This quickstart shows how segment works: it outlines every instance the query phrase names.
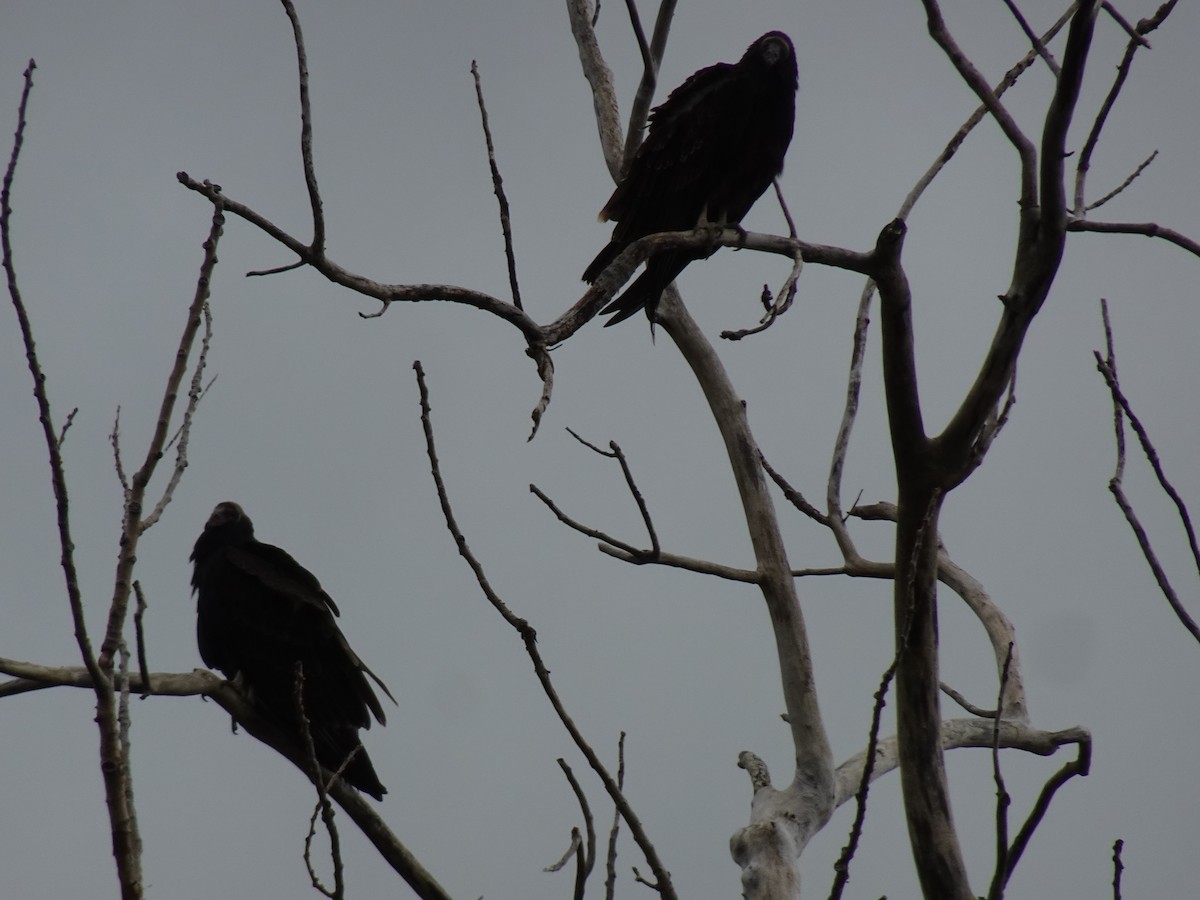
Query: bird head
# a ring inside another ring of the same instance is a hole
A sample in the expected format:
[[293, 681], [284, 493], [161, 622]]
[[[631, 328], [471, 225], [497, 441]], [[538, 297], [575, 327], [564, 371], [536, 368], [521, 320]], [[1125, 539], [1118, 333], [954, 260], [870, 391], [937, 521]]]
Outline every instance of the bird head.
[[205, 524], [205, 530], [235, 523], [240, 523], [252, 531], [252, 524], [240, 505], [231, 501], [223, 501], [216, 506]]
[[789, 37], [781, 31], [773, 31], [765, 34], [756, 40], [748, 49], [743, 57], [743, 62], [759, 65], [785, 73], [790, 72], [795, 81], [796, 65], [794, 47]]

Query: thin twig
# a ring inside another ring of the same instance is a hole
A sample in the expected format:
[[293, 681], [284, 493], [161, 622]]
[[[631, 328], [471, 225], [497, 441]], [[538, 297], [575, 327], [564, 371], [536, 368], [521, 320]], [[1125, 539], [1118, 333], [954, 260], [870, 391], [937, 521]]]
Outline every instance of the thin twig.
[[839, 900], [849, 879], [850, 864], [857, 850], [865, 823], [867, 803], [878, 746], [882, 712], [886, 702], [886, 696], [898, 664], [898, 659], [894, 659], [885, 672], [875, 695], [862, 775], [855, 797], [856, 806], [855, 815], [846, 844], [834, 865], [835, 877], [828, 900]]
[[557, 761], [564, 773], [579, 803], [585, 826], [586, 844], [579, 839], [579, 832], [577, 828], [572, 828], [572, 844], [576, 852], [577, 861], [576, 878], [574, 889], [574, 900], [583, 900], [587, 879], [590, 875], [594, 865], [596, 848], [596, 836], [592, 814], [586, 796], [566, 761], [560, 757]]
[[110, 443], [113, 450], [115, 470], [123, 490], [123, 496], [127, 497], [130, 490], [128, 478], [124, 466], [120, 443], [120, 420], [121, 408], [118, 404], [114, 417], [114, 421], [110, 436]]
[[[973, 112], [950, 140], [931, 166], [919, 179], [902, 203], [896, 216], [906, 219], [923, 193], [949, 161], [954, 157], [966, 138], [987, 115], [988, 107], [983, 103]], [[994, 95], [999, 99], [1032, 64], [1038, 57], [1036, 51], [1031, 49], [1022, 59], [1007, 72], [993, 90]], [[1043, 44], [1051, 40], [1069, 20], [1075, 9], [1074, 3], [1064, 13], [1041, 37]]]
[[610, 441], [610, 448], [621, 468], [628, 487], [637, 505], [651, 543], [651, 555], [657, 557], [661, 550], [657, 534], [645, 500], [634, 479], [626, 457], [618, 444], [614, 441]]
[[206, 300], [201, 307], [204, 329], [188, 392], [188, 397], [179, 428], [165, 446], [164, 451], [174, 446], [176, 450], [175, 461], [167, 484], [153, 510], [143, 518], [140, 528], [143, 533], [157, 523], [170, 503], [188, 465], [187, 454], [192, 426], [200, 403], [215, 380], [216, 375], [204, 386], [202, 381], [213, 334], [213, 318], [210, 305]]
[[927, 29], [931, 37], [944, 52], [963, 80], [987, 108], [1019, 155], [1021, 162], [1021, 180], [1020, 201], [1022, 206], [1035, 205], [1037, 196], [1036, 179], [1037, 154], [1033, 144], [1023, 132], [980, 72], [957, 44], [948, 29], [936, 0], [923, 0], [927, 18]]
[[60, 558], [78, 647], [96, 697], [96, 721], [100, 735], [100, 768], [107, 804], [114, 859], [122, 900], [141, 900], [144, 894], [141, 865], [141, 843], [134, 811], [128, 805], [131, 795], [127, 751], [122, 745], [120, 715], [113, 680], [113, 661], [120, 635], [106, 634], [100, 657], [95, 656], [85, 620], [70, 528], [69, 501], [59, 435], [55, 433], [43, 368], [37, 354], [32, 328], [17, 282], [11, 242], [12, 207], [10, 197], [27, 121], [26, 113], [36, 64], [31, 58], [24, 72], [25, 83], [18, 109], [18, 121], [13, 147], [0, 189], [0, 245], [10, 298], [18, 319], [27, 362], [33, 381], [34, 394], [49, 460], [59, 536]]
[[[249, 734], [284, 757], [307, 778], [311, 778], [311, 764], [299, 751], [298, 743], [290, 731], [285, 733], [274, 720], [265, 716], [237, 685], [203, 668], [184, 673], [168, 672], [152, 673], [153, 696], [198, 697], [210, 698]], [[322, 769], [327, 791], [372, 843], [389, 866], [403, 878], [421, 900], [449, 900], [449, 895], [388, 827], [371, 804], [342, 779]], [[31, 680], [43, 689], [59, 686], [94, 690], [93, 680], [85, 668], [77, 666], [50, 667], [0, 657], [0, 672], [15, 677], [15, 681], [0, 684], [0, 696], [28, 692]], [[130, 691], [139, 692], [146, 687], [137, 673], [130, 675]]]
[[24, 86], [18, 108], [18, 122], [14, 137], [13, 147], [0, 190], [0, 242], [10, 298], [17, 315], [28, 366], [34, 383], [34, 393], [50, 463], [52, 485], [55, 498], [62, 565], [75, 632], [83, 663], [99, 687], [109, 681], [98, 668], [87, 630], [73, 554], [74, 543], [70, 531], [69, 505], [59, 439], [54, 430], [44, 375], [37, 353], [31, 325], [17, 281], [11, 242], [11, 193], [16, 167], [23, 144], [27, 118], [26, 114], [36, 62], [31, 59], [24, 72]]
[[319, 257], [324, 255], [326, 238], [322, 202], [316, 180], [312, 141], [312, 121], [309, 91], [309, 76], [306, 52], [298, 16], [291, 0], [281, 0], [292, 27], [297, 57], [299, 90], [301, 109], [301, 153], [306, 186], [309, 197], [313, 224], [313, 234], [310, 250], [312, 255]]
[[1121, 839], [1114, 840], [1112, 857], [1113, 863], [1113, 879], [1112, 883], [1114, 900], [1121, 900], [1121, 884], [1122, 874], [1125, 867], [1122, 860], [1122, 854], [1124, 843]]
[[1106, 301], [1102, 300], [1101, 305], [1107, 348], [1107, 357], [1095, 353], [1097, 366], [1109, 389], [1114, 404], [1114, 429], [1118, 451], [1116, 467], [1109, 483], [1109, 489], [1131, 528], [1147, 562], [1161, 591], [1179, 620], [1195, 639], [1200, 643], [1200, 628], [1184, 606], [1173, 586], [1124, 490], [1123, 483], [1125, 460], [1124, 419], [1128, 419], [1164, 493], [1172, 500], [1187, 538], [1194, 564], [1200, 572], [1200, 549], [1187, 505], [1166, 475], [1156, 449], [1140, 419], [1135, 415], [1128, 400], [1121, 389], [1117, 373], [1113, 335]]
[[[334, 813], [328, 798], [326, 784], [316, 752], [311, 726], [304, 704], [304, 674], [302, 662], [296, 661], [294, 671], [293, 697], [298, 720], [304, 754], [310, 768], [309, 773], [318, 797], [304, 842], [304, 861], [313, 888], [332, 900], [341, 900], [344, 896], [344, 883], [343, 864], [340, 851], [340, 837], [334, 821]], [[330, 839], [330, 851], [334, 873], [334, 886], [331, 890], [325, 886], [315, 869], [311, 857], [311, 850], [318, 810]], [[340, 771], [347, 765], [357, 749], [343, 762]]]
[[[1168, 0], [1149, 18], [1141, 21], [1135, 30], [1107, 1], [1100, 5], [1123, 27], [1130, 37], [1112, 85], [1100, 107], [1077, 160], [1074, 196], [1074, 213], [1081, 218], [1088, 209], [1098, 206], [1111, 197], [1107, 197], [1089, 207], [1085, 202], [1085, 185], [1093, 154], [1104, 126], [1120, 92], [1127, 80], [1134, 55], [1140, 47], [1150, 47], [1144, 36], [1158, 28], [1174, 7], [1176, 0]], [[1145, 163], [1129, 180], [1136, 176], [1145, 167]], [[1110, 196], [1123, 191], [1124, 185]]]
[[151, 678], [147, 662], [146, 646], [143, 621], [147, 606], [143, 589], [139, 580], [134, 580], [133, 585], [136, 601], [136, 605], [134, 617], [135, 637], [135, 644], [137, 655], [139, 672], [142, 678], [142, 682], [145, 687], [141, 695], [142, 699], [148, 698], [152, 685]]
[[[1108, 13], [1129, 36], [1131, 40], [1135, 41], [1147, 49], [1152, 48], [1149, 42], [1143, 35], [1153, 29], [1148, 28], [1146, 32], [1142, 31], [1142, 23], [1136, 28], [1129, 23], [1119, 11], [1107, 0], [1103, 0], [1100, 7]], [[1175, 6], [1175, 0], [1171, 0], [1163, 6]]]
[[429, 397], [424, 370], [419, 360], [412, 365], [416, 373], [420, 397], [421, 418], [432, 475], [445, 521], [460, 554], [474, 573], [478, 584], [490, 603], [519, 634], [533, 665], [536, 676], [560, 720], [617, 806], [658, 881], [658, 888], [665, 900], [677, 900], [669, 873], [624, 794], [568, 713], [552, 683], [538, 647], [536, 631], [525, 619], [516, 616], [492, 588], [481, 565], [470, 549], [452, 511], [434, 444]]
[[737, 341], [749, 336], [758, 334], [768, 329], [785, 313], [792, 307], [796, 296], [798, 280], [804, 265], [804, 257], [798, 249], [793, 257], [791, 269], [776, 295], [778, 299], [772, 300], [769, 286], [764, 283], [761, 297], [761, 301], [765, 311], [757, 325], [749, 328], [736, 330], [725, 330], [720, 333], [722, 340]]
[[999, 717], [998, 709], [988, 709], [977, 706], [969, 702], [965, 696], [942, 681], [939, 685], [941, 691], [952, 699], [966, 711], [978, 717], [991, 719]]
[[1031, 28], [1020, 10], [1012, 0], [1004, 0], [1005, 4], [1022, 30], [1030, 41], [1037, 53], [1044, 61], [1056, 79], [1060, 73], [1059, 67], [1047, 49], [1044, 43]]
[[511, 293], [514, 306], [519, 309], [523, 309], [516, 269], [516, 265], [511, 224], [510, 206], [503, 185], [503, 181], [496, 161], [494, 145], [485, 104], [477, 62], [472, 60], [470, 71], [474, 80], [477, 102], [481, 118], [493, 188], [498, 203]]
[[[644, 498], [633, 477], [627, 460], [620, 446], [614, 441], [610, 441], [607, 451], [588, 441], [569, 427], [564, 429], [577, 441], [602, 456], [616, 460], [620, 466], [627, 485], [634, 499], [647, 531], [651, 544], [650, 557], [657, 557], [660, 552], [659, 540]], [[531, 490], [557, 513], [557, 509], [542, 492], [538, 491], [531, 484]], [[590, 536], [604, 538], [598, 532]], [[560, 520], [566, 524], [570, 524], [560, 515]], [[623, 550], [628, 547], [618, 544]]]
[[[621, 818], [619, 808], [614, 808], [613, 822], [610, 829], [606, 857], [606, 869], [605, 896], [606, 900], [614, 900], [615, 893], [617, 847]], [[624, 751], [626, 734], [623, 730], [619, 735], [618, 748], [618, 764], [617, 783], [619, 788], [623, 789], [625, 773], [625, 758]]]
[[828, 900], [840, 898], [849, 879], [849, 867], [858, 846], [865, 821], [867, 802], [879, 739], [882, 715], [888, 690], [908, 650], [911, 635], [916, 599], [916, 563], [923, 541], [930, 537], [926, 533], [936, 512], [940, 496], [935, 490], [914, 540], [913, 555], [909, 583], [905, 589], [909, 604], [898, 639], [893, 659], [882, 677], [875, 695], [862, 775], [856, 795], [856, 813], [847, 842], [834, 866], [836, 874]]
[[[998, 712], [994, 719], [992, 753], [993, 778], [996, 786], [996, 862], [987, 900], [1001, 900], [1007, 882], [1008, 826], [1008, 812], [1012, 801], [1011, 796], [1007, 790], [1000, 763], [1000, 732], [1001, 716]], [[1014, 644], [1010, 643], [1001, 677], [997, 700], [997, 710], [1002, 711]]]
[[828, 525], [828, 517], [814, 506], [775, 469], [760, 451], [760, 461], [764, 470], [782, 491], [786, 499], [802, 513], [820, 524]]
[[568, 516], [543, 492], [536, 485], [530, 484], [529, 488], [532, 493], [547, 506], [560, 522], [585, 535], [607, 543], [625, 552], [639, 561], [655, 561], [659, 554], [639, 549], [604, 532], [581, 523]]
[[130, 704], [129, 655], [126, 642], [122, 640], [119, 647], [118, 666], [116, 677], [118, 696], [117, 723], [121, 765], [123, 769], [122, 778], [125, 806], [129, 816], [128, 828], [134, 856], [140, 863], [143, 847], [134, 799], [133, 782], [131, 763], [131, 744], [130, 731], [131, 727]]
[[74, 407], [68, 414], [57, 436], [57, 443], [60, 449], [65, 441], [66, 433], [72, 425], [75, 417], [78, 412], [78, 407]]
[[868, 279], [862, 290], [856, 314], [844, 405], [832, 452], [829, 472], [826, 484], [826, 520], [845, 559], [859, 556], [845, 524], [846, 520], [841, 495], [845, 463], [860, 401], [864, 363], [869, 332], [871, 308], [875, 290], [874, 280]]
[[1077, 218], [1072, 218], [1067, 221], [1067, 231], [1072, 232], [1091, 232], [1115, 234], [1138, 235], [1159, 238], [1175, 245], [1200, 258], [1200, 242], [1186, 236], [1179, 232], [1153, 222], [1145, 223], [1119, 222], [1100, 222]]
[[1089, 212], [1107, 203], [1128, 188], [1157, 157], [1159, 150], [1154, 150], [1150, 155], [1138, 165], [1135, 169], [1122, 183], [1099, 199], [1087, 205], [1085, 209]]
[[584, 843], [578, 827], [573, 826], [570, 833], [571, 839], [565, 852], [556, 862], [544, 867], [543, 871], [549, 873], [561, 871], [573, 856], [576, 860], [576, 876], [572, 897], [576, 900], [583, 900], [583, 873], [586, 861], [583, 847]]
[[626, 9], [637, 46], [642, 59], [644, 69], [652, 69], [656, 71], [656, 65], [653, 59], [637, 7], [636, 0], [626, 0]]
[[[654, 31], [647, 49], [644, 32], [637, 38], [642, 49], [644, 64], [642, 77], [637, 88], [628, 123], [623, 153], [622, 176], [640, 145], [657, 85], [658, 72], [663, 58], [677, 0], [660, 0]], [[636, 9], [630, 1], [629, 6], [633, 12], [631, 22], [635, 29], [635, 34], [641, 30], [640, 22], [636, 15]]]
[[1077, 758], [1065, 764], [1043, 787], [1035, 804], [1028, 817], [1009, 848], [1006, 859], [1005, 883], [1009, 880], [1037, 827], [1042, 821], [1058, 789], [1075, 775], [1085, 776], [1090, 772], [1091, 738], [1084, 732], [1073, 739], [1079, 749]]

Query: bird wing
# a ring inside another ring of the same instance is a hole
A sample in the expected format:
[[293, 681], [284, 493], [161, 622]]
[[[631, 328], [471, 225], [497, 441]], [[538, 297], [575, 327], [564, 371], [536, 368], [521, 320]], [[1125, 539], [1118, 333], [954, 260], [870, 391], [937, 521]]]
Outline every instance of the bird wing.
[[707, 169], [706, 149], [711, 148], [713, 131], [720, 123], [711, 99], [727, 90], [732, 64], [719, 63], [696, 72], [672, 92], [650, 115], [648, 133], [631, 162], [627, 173], [601, 212], [600, 219], [617, 221], [613, 241], [629, 242], [645, 235], [667, 230], [679, 230], [693, 227], [704, 206], [703, 183]]
[[246, 576], [260, 583], [263, 588], [290, 598], [293, 602], [327, 608], [334, 616], [340, 616], [340, 611], [333, 599], [323, 590], [318, 579], [281, 548], [260, 542], [256, 542], [245, 546], [229, 546], [225, 552], [228, 563]]

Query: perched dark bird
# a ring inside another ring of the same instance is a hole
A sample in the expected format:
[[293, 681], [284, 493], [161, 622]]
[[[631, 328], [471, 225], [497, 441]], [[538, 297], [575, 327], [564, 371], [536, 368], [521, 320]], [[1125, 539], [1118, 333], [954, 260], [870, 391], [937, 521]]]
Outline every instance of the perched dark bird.
[[[701, 225], [736, 226], [783, 168], [784, 157], [793, 133], [797, 71], [794, 48], [787, 34], [773, 30], [755, 41], [736, 64], [720, 63], [695, 72], [650, 114], [648, 134], [628, 166], [628, 171], [601, 212], [600, 219], [617, 222], [611, 241], [589, 265], [582, 278], [590, 284], [632, 241], [659, 232], [689, 230]], [[647, 261], [645, 271], [601, 313], [616, 313], [605, 325], [614, 325], [644, 307], [652, 324], [661, 293], [692, 260], [705, 257], [713, 252], [681, 249], [658, 253]]]
[[333, 619], [341, 612], [317, 579], [282, 549], [256, 540], [251, 520], [235, 502], [217, 504], [192, 552], [192, 584], [197, 596], [197, 638], [203, 662], [239, 684], [260, 711], [304, 747], [296, 694], [296, 664], [303, 666], [303, 704], [318, 761], [328, 770], [337, 771], [355, 753], [342, 775], [348, 783], [379, 800], [386, 792], [359, 740], [358, 731], [371, 726], [371, 714], [383, 725], [386, 718], [367, 676], [395, 703], [385, 684], [357, 657]]

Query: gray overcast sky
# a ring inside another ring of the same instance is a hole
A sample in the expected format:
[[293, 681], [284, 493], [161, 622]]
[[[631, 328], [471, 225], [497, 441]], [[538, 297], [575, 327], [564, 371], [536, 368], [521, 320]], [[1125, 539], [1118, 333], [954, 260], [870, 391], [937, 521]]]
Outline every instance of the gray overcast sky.
[[[396, 693], [400, 706], [365, 742], [390, 793], [380, 808], [392, 827], [456, 897], [564, 897], [571, 877], [540, 872], [563, 852], [579, 812], [554, 758], [571, 762], [604, 823], [605, 798], [540, 693], [518, 639], [485, 603], [442, 525], [423, 450], [411, 361], [426, 365], [444, 470], [459, 520], [498, 592], [534, 625], [560, 691], [587, 735], [609, 761], [626, 729], [629, 793], [685, 897], [738, 895], [727, 838], [747, 821], [750, 790], [736, 753], [754, 749], [785, 782], [791, 756], [766, 613], [753, 591], [675, 571], [624, 566], [558, 525], [527, 490], [534, 481], [576, 517], [639, 543], [641, 526], [617, 469], [578, 446], [563, 429], [624, 446], [667, 549], [741, 566], [751, 558], [715, 428], [669, 339], [652, 346], [640, 320], [606, 331], [592, 324], [556, 352], [556, 393], [540, 437], [525, 443], [539, 382], [514, 330], [472, 309], [399, 305], [377, 320], [357, 316], [376, 308], [304, 271], [248, 281], [242, 273], [291, 261], [281, 249], [230, 216], [214, 284], [213, 387], [198, 417], [187, 474], [165, 519], [144, 538], [137, 572], [147, 592], [150, 667], [184, 672], [198, 665], [187, 553], [214, 503], [238, 499], [259, 529], [314, 571], [341, 606], [348, 639]], [[1168, 245], [1129, 237], [1072, 236], [1058, 285], [1026, 344], [1013, 419], [983, 468], [949, 500], [942, 526], [952, 557], [981, 580], [1016, 623], [1034, 725], [1093, 729], [1094, 774], [1064, 788], [1013, 883], [1010, 897], [1098, 897], [1110, 889], [1112, 840], [1126, 839], [1126, 897], [1183, 897], [1196, 882], [1200, 812], [1193, 771], [1200, 651], [1169, 613], [1105, 488], [1112, 467], [1111, 409], [1090, 352], [1101, 345], [1098, 298], [1111, 300], [1125, 385], [1184, 497], [1200, 498], [1196, 410], [1197, 260]], [[66, 447], [77, 551], [91, 626], [98, 629], [110, 593], [121, 499], [107, 436], [119, 405], [127, 466], [142, 452], [195, 281], [211, 210], [174, 181], [176, 170], [211, 179], [297, 235], [307, 234], [293, 51], [288, 23], [276, 2], [6, 2], [0, 12], [0, 109], [10, 135], [27, 58], [39, 65], [15, 191], [15, 255], [58, 421], [79, 407]], [[380, 281], [454, 283], [505, 296], [508, 280], [468, 66], [478, 59], [509, 198], [526, 309], [547, 322], [580, 296], [579, 274], [609, 234], [594, 218], [610, 190], [565, 11], [555, 3], [382, 2], [300, 3], [312, 77], [316, 157], [335, 260]], [[918, 2], [681, 3], [660, 83], [667, 89], [714, 60], [733, 60], [764, 30], [786, 29], [800, 56], [798, 123], [783, 183], [802, 238], [864, 249], [976, 103], [927, 36]], [[135, 774], [151, 897], [307, 896], [300, 852], [312, 795], [299, 774], [198, 699], [153, 698], [134, 707]], [[984, 123], [911, 216], [905, 259], [914, 288], [925, 417], [935, 429], [956, 403], [990, 339], [1014, 244], [1016, 159], [993, 124]], [[116, 895], [88, 692], [59, 689], [0, 703], [0, 895], [35, 898]], [[796, 308], [765, 336], [720, 348], [770, 460], [812, 497], [821, 496], [840, 406], [860, 279], [808, 266]], [[13, 313], [0, 326], [0, 506], [4, 519], [0, 655], [65, 665], [77, 661], [60, 573], [47, 466]], [[1117, 184], [1156, 148], [1160, 159], [1098, 218], [1156, 221], [1200, 237], [1196, 181], [1200, 13], [1184, 4], [1136, 63], [1090, 176], [1093, 199]], [[827, 724], [839, 762], [863, 747], [874, 688], [891, 655], [889, 585], [824, 579], [800, 584]], [[710, 333], [755, 322], [758, 287], [787, 273], [783, 261], [723, 251], [681, 278], [689, 308]], [[877, 783], [851, 896], [916, 894], [895, 774]], [[993, 791], [988, 753], [958, 750], [949, 756], [956, 815], [977, 889], [991, 876]], [[871, 501], [895, 496], [874, 346], [844, 491]], [[1026, 41], [1000, 2], [947, 2], [947, 18], [965, 48], [993, 81], [1025, 52]], [[981, 630], [952, 595], [942, 598], [944, 678], [983, 707], [995, 697], [995, 674]], [[1182, 593], [1196, 596], [1181, 537], [1136, 456], [1128, 480]], [[640, 70], [621, 3], [607, 0], [598, 29], [626, 111]], [[344, 827], [350, 897], [393, 896], [406, 890], [360, 835]], [[1109, 84], [1125, 38], [1102, 19], [1079, 114], [1085, 128]], [[844, 807], [803, 856], [806, 891], [824, 892], [852, 814]], [[829, 537], [781, 508], [794, 566], [837, 565]], [[1061, 762], [1009, 753], [1004, 757], [1019, 816]], [[1050, 76], [1037, 66], [1007, 100], [1024, 127], [1037, 134]], [[858, 524], [862, 549], [886, 557], [889, 528]], [[784, 230], [778, 211], [764, 199], [746, 222], [753, 230]], [[642, 859], [622, 843], [622, 896], [638, 895], [628, 870]], [[1049, 3], [1025, 7], [1037, 29], [1058, 14]], [[1118, 4], [1136, 22], [1156, 5]]]

